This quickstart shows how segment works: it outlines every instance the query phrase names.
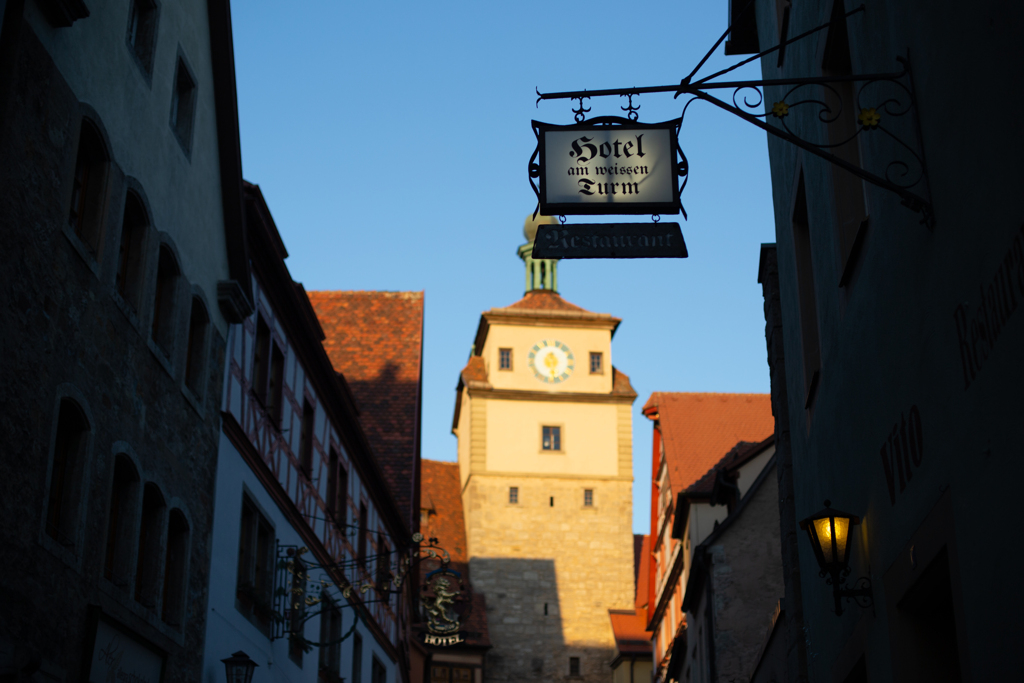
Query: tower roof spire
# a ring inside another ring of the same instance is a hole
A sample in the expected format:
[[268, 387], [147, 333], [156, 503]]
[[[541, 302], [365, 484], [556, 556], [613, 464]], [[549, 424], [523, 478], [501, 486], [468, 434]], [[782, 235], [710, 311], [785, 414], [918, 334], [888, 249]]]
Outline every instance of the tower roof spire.
[[551, 216], [536, 215], [530, 214], [524, 221], [523, 234], [527, 242], [518, 248], [517, 253], [524, 262], [526, 269], [526, 293], [537, 290], [545, 290], [557, 293], [558, 287], [557, 267], [558, 259], [535, 259], [531, 257], [537, 232], [540, 225], [549, 224], [556, 224], [557, 220]]

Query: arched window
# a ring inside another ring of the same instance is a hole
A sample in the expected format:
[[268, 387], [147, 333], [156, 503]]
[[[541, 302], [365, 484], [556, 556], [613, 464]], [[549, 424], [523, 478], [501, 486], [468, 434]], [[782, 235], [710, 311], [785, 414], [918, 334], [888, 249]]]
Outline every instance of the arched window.
[[156, 604], [158, 575], [161, 564], [161, 538], [164, 520], [165, 503], [158, 487], [152, 483], [147, 483], [144, 488], [135, 583], [135, 600], [147, 607], [154, 608]]
[[115, 458], [113, 481], [109, 514], [104, 570], [105, 577], [119, 587], [127, 589], [130, 582], [131, 572], [131, 553], [133, 546], [138, 497], [140, 493], [140, 481], [137, 471], [130, 459], [122, 454]]
[[122, 298], [133, 310], [138, 311], [140, 305], [139, 294], [141, 289], [145, 234], [150, 223], [148, 215], [140, 198], [135, 192], [129, 191], [126, 198], [119, 249], [115, 284], [118, 292]]
[[206, 341], [209, 318], [204, 305], [199, 297], [193, 297], [191, 306], [186, 364], [186, 385], [196, 397], [202, 397], [202, 386], [205, 374], [206, 354]]
[[78, 511], [81, 492], [81, 474], [85, 456], [84, 451], [90, 426], [82, 409], [73, 399], [66, 398], [60, 401], [54, 447], [49, 492], [47, 505], [45, 530], [47, 534], [63, 546], [70, 547], [74, 545], [74, 534], [78, 521]]
[[73, 181], [73, 185], [68, 219], [70, 228], [95, 255], [99, 253], [102, 235], [104, 202], [107, 182], [108, 155], [98, 129], [88, 119], [83, 119], [82, 123]]
[[152, 339], [169, 358], [172, 354], [174, 337], [174, 326], [176, 315], [176, 291], [180, 275], [180, 270], [172, 251], [167, 245], [161, 245], [159, 253], [156, 289], [154, 303], [152, 333]]
[[183, 513], [176, 508], [169, 513], [167, 549], [164, 578], [163, 601], [163, 621], [173, 626], [180, 626], [183, 622], [189, 548], [189, 525]]

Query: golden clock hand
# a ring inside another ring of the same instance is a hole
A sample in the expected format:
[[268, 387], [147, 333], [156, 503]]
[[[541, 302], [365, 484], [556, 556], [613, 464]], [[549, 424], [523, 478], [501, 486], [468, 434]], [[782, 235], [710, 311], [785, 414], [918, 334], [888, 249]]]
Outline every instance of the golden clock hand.
[[558, 363], [558, 359], [553, 352], [546, 355], [544, 362], [549, 369], [553, 379], [555, 376]]

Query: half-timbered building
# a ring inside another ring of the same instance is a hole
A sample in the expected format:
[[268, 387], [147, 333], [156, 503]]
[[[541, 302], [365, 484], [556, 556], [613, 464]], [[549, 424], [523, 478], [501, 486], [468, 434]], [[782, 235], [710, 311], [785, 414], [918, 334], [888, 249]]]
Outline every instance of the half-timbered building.
[[275, 680], [391, 683], [406, 679], [409, 583], [401, 580], [412, 539], [360, 421], [355, 400], [344, 375], [335, 371], [323, 347], [324, 334], [302, 286], [292, 280], [284, 261], [288, 255], [259, 187], [246, 183], [247, 230], [251, 257], [255, 313], [229, 330], [223, 397], [210, 596], [210, 629], [205, 652], [204, 681], [220, 680], [224, 673], [220, 660], [241, 649], [259, 666], [274, 670]]

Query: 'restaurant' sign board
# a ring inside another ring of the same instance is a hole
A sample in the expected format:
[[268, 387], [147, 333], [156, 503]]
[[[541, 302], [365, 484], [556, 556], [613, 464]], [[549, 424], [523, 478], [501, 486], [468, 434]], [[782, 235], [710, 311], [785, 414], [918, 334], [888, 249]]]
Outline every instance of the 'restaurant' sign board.
[[530, 164], [531, 183], [538, 178], [534, 188], [538, 195], [541, 215], [676, 214], [680, 212], [679, 178], [685, 175], [685, 162], [678, 144], [679, 119], [662, 123], [644, 124], [617, 117], [601, 117], [585, 123], [563, 126], [532, 121], [539, 143]]
[[635, 258], [686, 258], [688, 254], [679, 224], [674, 222], [666, 223], [656, 223], [562, 224], [539, 225], [532, 253], [533, 258], [546, 259]]

